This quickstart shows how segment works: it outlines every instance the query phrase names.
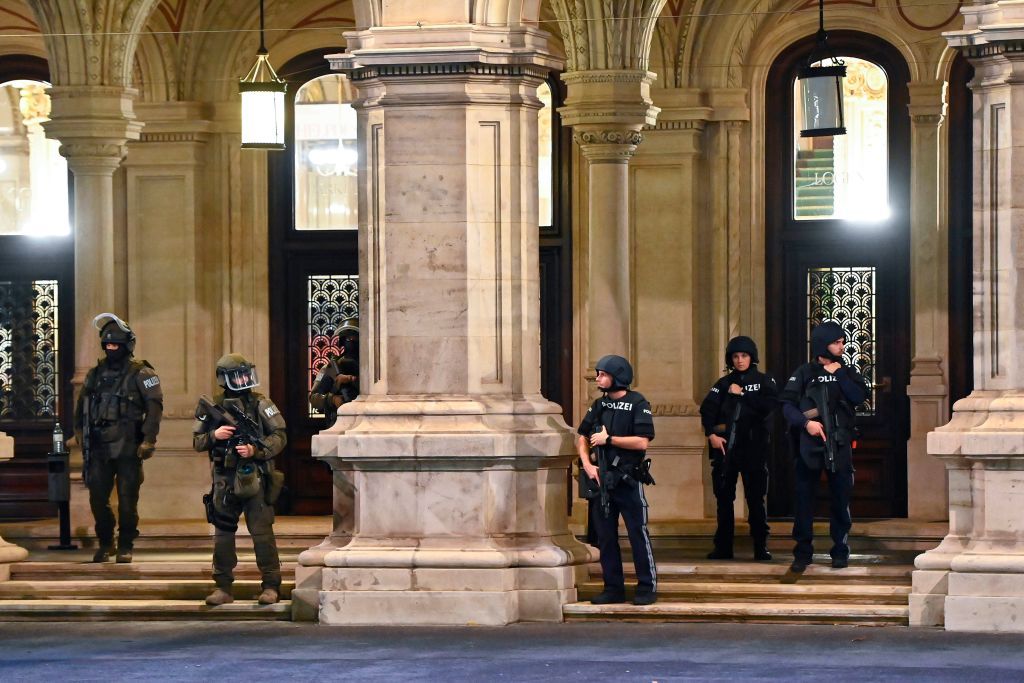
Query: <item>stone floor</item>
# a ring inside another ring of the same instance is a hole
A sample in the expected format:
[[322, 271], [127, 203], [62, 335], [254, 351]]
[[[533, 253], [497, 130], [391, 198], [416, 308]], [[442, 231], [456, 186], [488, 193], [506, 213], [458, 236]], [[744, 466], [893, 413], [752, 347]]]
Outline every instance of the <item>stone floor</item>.
[[857, 680], [997, 681], [1024, 680], [1024, 637], [1011, 635], [954, 634], [935, 630], [882, 627], [709, 624], [625, 624], [591, 623], [548, 625], [518, 625], [502, 628], [345, 628], [292, 623], [227, 624], [150, 622], [93, 624], [49, 623], [0, 624], [0, 671], [5, 681], [177, 680], [341, 680], [591, 680], [640, 681], [699, 680]]

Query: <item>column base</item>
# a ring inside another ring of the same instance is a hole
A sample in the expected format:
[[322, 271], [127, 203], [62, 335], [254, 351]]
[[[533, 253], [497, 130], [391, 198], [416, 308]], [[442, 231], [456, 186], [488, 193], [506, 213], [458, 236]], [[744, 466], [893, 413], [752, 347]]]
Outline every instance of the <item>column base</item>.
[[948, 591], [948, 579], [950, 572], [946, 570], [917, 570], [912, 573], [912, 591], [909, 597], [909, 626], [921, 626], [942, 627], [945, 622], [945, 603]]
[[1024, 633], [1024, 621], [1019, 616], [1024, 613], [1024, 573], [968, 573], [954, 572], [949, 575], [949, 594], [945, 602], [945, 627], [947, 631], [981, 632]]
[[322, 625], [503, 625], [523, 621], [562, 622], [562, 605], [576, 600], [573, 568], [565, 566], [495, 569], [435, 568], [322, 568], [323, 589], [319, 593], [319, 620]]

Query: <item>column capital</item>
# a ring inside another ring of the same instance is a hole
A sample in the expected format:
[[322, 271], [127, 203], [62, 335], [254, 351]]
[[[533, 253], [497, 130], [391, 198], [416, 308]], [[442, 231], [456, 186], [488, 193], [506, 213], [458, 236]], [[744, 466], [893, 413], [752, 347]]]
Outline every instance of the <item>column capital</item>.
[[917, 81], [908, 84], [909, 98], [908, 111], [913, 122], [918, 125], [940, 125], [945, 118], [947, 106], [947, 87], [945, 81]]
[[66, 158], [73, 173], [112, 173], [126, 155], [126, 141], [138, 139], [143, 124], [136, 119], [132, 106], [137, 90], [116, 86], [56, 86], [47, 91], [51, 99], [51, 119], [43, 124], [47, 137], [61, 141], [60, 153]]
[[563, 125], [572, 127], [574, 141], [579, 144], [586, 158], [592, 162], [619, 163], [628, 162], [643, 139], [642, 129], [656, 125], [659, 108], [653, 105], [650, 95], [650, 85], [656, 76], [651, 72], [635, 70], [597, 70], [564, 73], [561, 77], [567, 86], [566, 104], [559, 110]]

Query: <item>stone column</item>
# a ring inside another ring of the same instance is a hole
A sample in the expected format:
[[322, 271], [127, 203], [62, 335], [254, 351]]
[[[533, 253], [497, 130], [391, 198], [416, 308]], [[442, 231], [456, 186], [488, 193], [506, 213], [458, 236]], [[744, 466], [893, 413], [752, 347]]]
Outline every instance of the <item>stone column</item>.
[[463, 25], [373, 28], [348, 35], [349, 53], [329, 56], [333, 68], [348, 72], [359, 92], [360, 256], [361, 398], [342, 407], [335, 427], [313, 438], [313, 455], [332, 464], [340, 488], [348, 478], [355, 489], [354, 519], [324, 544], [301, 554], [293, 600], [296, 616], [331, 624], [502, 624], [529, 620], [560, 621], [562, 604], [575, 599], [575, 570], [590, 554], [569, 533], [565, 516], [566, 470], [575, 448], [558, 406], [543, 399], [539, 390], [539, 285], [537, 203], [537, 86], [556, 62], [549, 54], [545, 33], [529, 27], [478, 27]]
[[945, 378], [945, 359], [948, 353], [948, 302], [947, 253], [948, 235], [946, 221], [940, 217], [940, 184], [944, 177], [940, 154], [940, 132], [945, 112], [945, 82], [910, 83], [911, 149], [911, 279], [913, 310], [913, 355], [908, 392], [910, 403], [910, 435], [907, 448], [908, 516], [912, 519], [927, 521], [943, 519], [947, 516], [947, 498], [938, 493], [946, 489], [946, 471], [941, 460], [928, 457], [926, 439], [929, 432], [945, 423], [947, 412], [947, 390]]
[[[948, 459], [960, 469], [970, 463], [970, 496], [963, 492], [967, 477], [950, 472], [951, 531], [940, 547], [920, 558], [921, 571], [931, 571], [932, 557], [941, 573], [944, 553], [950, 555], [943, 619], [948, 631], [1024, 631], [1020, 615], [1024, 607], [1024, 427], [1024, 310], [1019, 303], [1024, 297], [1024, 262], [1020, 257], [1024, 228], [1024, 163], [1024, 84], [1018, 76], [1024, 68], [1024, 38], [1018, 28], [1024, 24], [1024, 5], [986, 1], [963, 8], [964, 30], [946, 34], [950, 44], [962, 50], [975, 67], [974, 92], [974, 305], [975, 392], [956, 404], [952, 423], [928, 435], [928, 453]], [[936, 615], [919, 612], [911, 617], [918, 623], [936, 622]], [[942, 587], [937, 584], [929, 601], [936, 603]], [[971, 524], [962, 519], [970, 510]]]
[[55, 86], [49, 92], [52, 104], [51, 120], [43, 124], [47, 136], [61, 141], [60, 152], [67, 160], [74, 177], [75, 301], [76, 358], [73, 382], [78, 388], [98, 355], [98, 333], [93, 330], [91, 320], [98, 313], [107, 311], [124, 314], [117, 310], [116, 271], [113, 176], [125, 155], [127, 140], [138, 139], [142, 127], [132, 112], [132, 100], [136, 92], [128, 88], [108, 86]]
[[658, 108], [651, 105], [650, 86], [656, 76], [647, 70], [603, 70], [567, 72], [561, 78], [568, 85], [565, 106], [560, 110], [563, 124], [573, 128], [573, 136], [588, 163], [588, 286], [586, 299], [588, 307], [588, 342], [587, 375], [592, 378], [596, 361], [603, 355], [615, 353], [634, 359], [634, 303], [631, 289], [633, 253], [629, 205], [630, 197], [629, 162], [643, 138], [641, 128], [655, 125]]

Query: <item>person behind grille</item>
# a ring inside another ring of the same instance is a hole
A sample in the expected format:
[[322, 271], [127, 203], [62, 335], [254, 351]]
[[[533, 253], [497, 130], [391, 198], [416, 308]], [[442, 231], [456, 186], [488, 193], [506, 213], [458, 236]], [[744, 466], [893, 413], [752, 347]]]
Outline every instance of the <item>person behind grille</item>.
[[341, 346], [337, 355], [332, 355], [327, 365], [319, 371], [313, 383], [313, 388], [309, 396], [310, 405], [315, 409], [325, 414], [327, 418], [326, 428], [333, 426], [337, 419], [337, 409], [342, 405], [356, 399], [359, 394], [359, 330], [357, 318], [349, 318], [344, 320], [338, 331]]

